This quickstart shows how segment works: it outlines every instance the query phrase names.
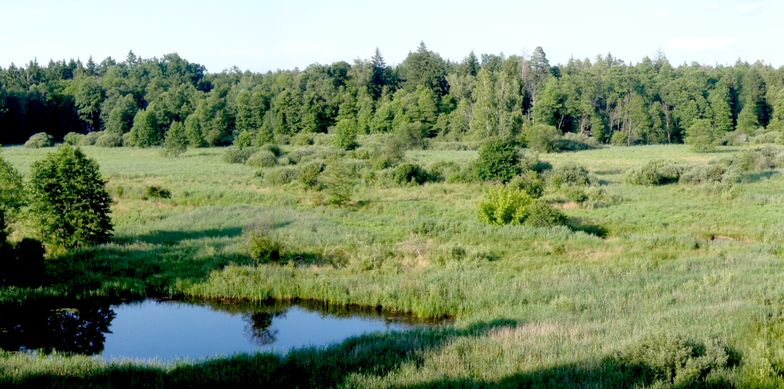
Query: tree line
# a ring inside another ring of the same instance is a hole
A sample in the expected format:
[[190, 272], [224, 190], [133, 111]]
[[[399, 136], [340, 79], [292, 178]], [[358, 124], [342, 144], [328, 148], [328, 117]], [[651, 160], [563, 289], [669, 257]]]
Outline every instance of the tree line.
[[540, 46], [529, 57], [470, 53], [460, 62], [445, 60], [422, 43], [397, 66], [387, 65], [378, 49], [371, 59], [310, 65], [306, 68], [262, 73], [234, 69], [209, 74], [205, 67], [169, 53], [161, 58], [143, 59], [130, 52], [124, 61], [51, 61], [44, 67], [33, 61], [25, 66], [0, 68], [0, 144], [21, 144], [35, 133], [46, 132], [59, 141], [68, 133], [113, 135], [112, 145], [146, 147], [162, 145], [171, 129], [191, 147], [220, 146], [240, 142], [259, 144], [284, 141], [300, 133], [336, 132], [345, 134], [402, 133], [412, 139], [481, 140], [493, 137], [516, 137], [535, 125], [549, 125], [561, 133], [579, 133], [601, 143], [627, 144], [676, 143], [684, 140], [685, 131], [699, 119], [720, 133], [736, 131], [754, 135], [760, 128], [781, 129], [784, 118], [784, 69], [760, 63], [738, 62], [732, 66], [671, 65], [662, 53], [630, 65], [608, 54], [591, 60], [570, 59], [566, 64], [552, 65]]

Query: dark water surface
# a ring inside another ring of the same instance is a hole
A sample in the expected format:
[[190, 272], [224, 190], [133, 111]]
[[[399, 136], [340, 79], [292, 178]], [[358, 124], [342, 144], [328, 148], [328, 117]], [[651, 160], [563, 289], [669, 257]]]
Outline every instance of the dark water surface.
[[92, 355], [99, 355], [108, 360], [128, 358], [165, 361], [196, 360], [212, 357], [263, 351], [285, 353], [294, 348], [308, 346], [327, 346], [353, 336], [375, 332], [408, 330], [421, 326], [433, 326], [433, 323], [419, 322], [410, 317], [387, 314], [375, 311], [343, 309], [310, 303], [242, 304], [185, 302], [148, 299], [140, 302], [53, 308], [44, 306], [7, 308], [0, 310], [0, 348], [7, 350], [42, 350], [46, 352], [56, 351]]

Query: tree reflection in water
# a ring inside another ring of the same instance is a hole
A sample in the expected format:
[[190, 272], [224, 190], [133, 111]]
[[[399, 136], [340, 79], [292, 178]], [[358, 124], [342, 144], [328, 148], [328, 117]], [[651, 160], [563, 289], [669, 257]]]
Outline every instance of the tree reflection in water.
[[276, 340], [277, 330], [272, 329], [271, 326], [274, 318], [284, 315], [285, 311], [280, 311], [260, 312], [256, 312], [246, 315], [246, 319], [248, 322], [247, 330], [251, 338], [260, 345], [268, 345], [274, 343]]
[[90, 355], [100, 354], [104, 349], [105, 336], [109, 331], [109, 327], [115, 316], [114, 312], [108, 305], [88, 306], [82, 306], [74, 308], [58, 308], [54, 309], [48, 306], [29, 306], [0, 309], [0, 348], [10, 351], [25, 350], [41, 350], [48, 353], [54, 351]]

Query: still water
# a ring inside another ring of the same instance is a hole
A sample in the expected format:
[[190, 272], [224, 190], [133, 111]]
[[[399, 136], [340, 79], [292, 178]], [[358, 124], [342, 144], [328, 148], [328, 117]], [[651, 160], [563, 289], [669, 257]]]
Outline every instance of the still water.
[[131, 358], [169, 362], [179, 360], [197, 360], [240, 353], [268, 352], [285, 353], [294, 348], [309, 346], [324, 346], [339, 342], [349, 337], [376, 332], [406, 330], [434, 324], [414, 321], [411, 317], [390, 315], [375, 311], [339, 309], [318, 304], [231, 304], [170, 301], [150, 299], [138, 302], [99, 306], [87, 305], [64, 308], [40, 307], [26, 307], [0, 313], [0, 348], [8, 350], [31, 350], [56, 351], [100, 356], [108, 360]]

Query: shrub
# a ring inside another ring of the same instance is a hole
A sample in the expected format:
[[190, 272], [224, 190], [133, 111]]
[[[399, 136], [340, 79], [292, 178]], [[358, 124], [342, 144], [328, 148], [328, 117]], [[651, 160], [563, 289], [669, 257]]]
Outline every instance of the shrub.
[[103, 132], [96, 140], [95, 145], [101, 147], [121, 147], [123, 144], [123, 140], [122, 135], [115, 133], [111, 133]]
[[299, 174], [299, 170], [294, 167], [282, 167], [275, 169], [271, 169], [265, 172], [264, 177], [265, 183], [269, 185], [285, 185], [290, 183], [298, 179]]
[[306, 187], [313, 188], [318, 185], [318, 180], [319, 176], [323, 171], [325, 167], [325, 163], [318, 161], [314, 161], [304, 165], [300, 168], [299, 179]]
[[81, 139], [79, 145], [82, 146], [91, 146], [96, 144], [98, 137], [100, 137], [101, 133], [102, 132], [91, 132], [89, 133], [84, 135]]
[[44, 132], [40, 132], [32, 135], [25, 143], [24, 146], [28, 148], [36, 148], [51, 147], [53, 144], [53, 140], [52, 136]]
[[688, 184], [701, 184], [724, 183], [735, 183], [740, 182], [742, 176], [739, 169], [731, 169], [724, 165], [719, 163], [713, 163], [705, 165], [700, 165], [684, 170], [678, 182]]
[[380, 146], [375, 146], [372, 150], [371, 154], [369, 158], [371, 165], [376, 169], [383, 169], [394, 166], [401, 162], [404, 159], [406, 147], [405, 143], [398, 137], [390, 137]]
[[293, 150], [286, 155], [287, 159], [289, 163], [294, 165], [306, 162], [310, 159], [312, 159], [315, 154], [311, 148], [307, 148], [305, 149]]
[[111, 199], [105, 187], [105, 182], [102, 178], [98, 164], [76, 148], [67, 145], [63, 145], [42, 160], [34, 162], [31, 168], [31, 175], [29, 187], [30, 213], [37, 223], [38, 232], [47, 244], [65, 248], [71, 248], [108, 242], [111, 238], [113, 227], [110, 216]]
[[277, 159], [275, 155], [271, 152], [267, 150], [259, 150], [246, 160], [245, 164], [253, 167], [262, 168], [271, 167], [277, 165]]
[[527, 210], [527, 216], [524, 223], [527, 225], [535, 227], [548, 227], [560, 225], [564, 225], [566, 222], [566, 217], [563, 213], [549, 205], [547, 202], [541, 199], [535, 199], [530, 205]]
[[430, 180], [429, 173], [416, 163], [407, 162], [397, 166], [393, 171], [393, 179], [396, 184], [400, 185], [413, 184], [420, 185]]
[[569, 132], [564, 134], [562, 138], [557, 140], [553, 144], [554, 151], [578, 151], [594, 149], [600, 144], [593, 138], [584, 134], [573, 133]]
[[73, 132], [68, 132], [64, 137], [64, 143], [68, 144], [72, 146], [76, 146], [80, 144], [82, 139], [84, 135], [79, 133]]
[[518, 189], [502, 186], [499, 186], [488, 189], [484, 200], [479, 206], [479, 216], [480, 220], [486, 223], [499, 225], [510, 224], [522, 224], [528, 216], [528, 208], [532, 201], [531, 197], [523, 191]]
[[532, 170], [538, 173], [542, 173], [552, 169], [552, 165], [548, 162], [542, 161], [538, 158], [538, 153], [534, 151], [523, 151], [521, 154], [521, 163], [524, 170]]
[[257, 224], [246, 228], [244, 234], [246, 238], [246, 245], [247, 251], [250, 257], [257, 262], [262, 263], [279, 261], [282, 246], [272, 235], [272, 226], [268, 224]]
[[244, 164], [250, 157], [258, 151], [258, 149], [254, 147], [249, 147], [240, 149], [236, 147], [230, 147], [226, 149], [223, 155], [223, 160], [228, 163]]
[[533, 198], [538, 198], [543, 195], [545, 187], [545, 182], [540, 174], [532, 170], [530, 170], [514, 178], [509, 182], [509, 186], [516, 189], [524, 191]]
[[646, 185], [650, 186], [677, 183], [680, 178], [683, 168], [678, 164], [669, 160], [653, 160], [638, 168], [629, 170], [626, 175], [627, 182], [638, 185]]
[[738, 362], [732, 357], [734, 353], [721, 343], [715, 340], [711, 340], [703, 344], [692, 341], [679, 336], [665, 335], [646, 339], [637, 345], [617, 354], [615, 358], [616, 362], [623, 371], [641, 381], [661, 385], [674, 385], [678, 387], [691, 387], [699, 385], [705, 385], [710, 374], [732, 366]]
[[144, 196], [142, 198], [143, 200], [152, 199], [171, 199], [171, 191], [165, 188], [158, 186], [153, 185], [146, 187]]
[[0, 211], [4, 212], [5, 217], [10, 218], [14, 216], [24, 204], [25, 200], [24, 188], [21, 174], [8, 162], [0, 155]]
[[306, 146], [313, 145], [314, 143], [314, 139], [313, 135], [314, 134], [301, 132], [301, 133], [296, 134], [292, 139], [292, 144], [295, 145]]
[[522, 167], [520, 163], [520, 158], [517, 147], [513, 142], [504, 140], [491, 140], [484, 145], [479, 151], [478, 168], [479, 177], [484, 180], [497, 180], [505, 183], [522, 172]]
[[617, 131], [612, 134], [612, 135], [610, 139], [611, 144], [617, 146], [625, 146], [631, 144], [630, 140], [629, 135], [627, 132], [623, 131]]
[[687, 129], [684, 141], [685, 143], [690, 145], [694, 151], [701, 152], [709, 152], [714, 150], [721, 139], [717, 129], [713, 126], [709, 120], [705, 119], [698, 119]]
[[593, 185], [596, 180], [584, 166], [571, 162], [553, 169], [548, 175], [548, 180], [551, 185], [556, 188], [560, 188], [563, 186], [586, 186]]
[[562, 138], [559, 130], [553, 126], [541, 124], [538, 125], [535, 125], [525, 130], [524, 135], [528, 148], [541, 152], [549, 153], [548, 152], [556, 151], [557, 142]]
[[273, 154], [276, 158], [279, 157], [283, 155], [283, 151], [279, 145], [272, 143], [268, 143], [263, 145], [262, 145], [261, 149], [264, 150], [268, 151]]

